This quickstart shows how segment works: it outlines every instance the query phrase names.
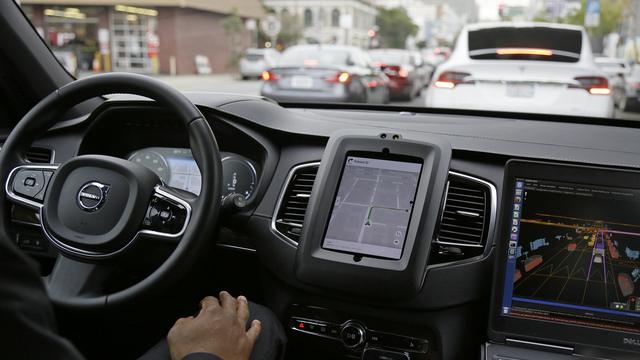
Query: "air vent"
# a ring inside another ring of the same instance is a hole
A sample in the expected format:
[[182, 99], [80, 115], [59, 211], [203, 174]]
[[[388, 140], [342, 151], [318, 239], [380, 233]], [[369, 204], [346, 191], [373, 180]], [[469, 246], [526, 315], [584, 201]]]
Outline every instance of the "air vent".
[[482, 180], [458, 173], [450, 172], [441, 220], [437, 237], [436, 237], [432, 262], [442, 262], [453, 261], [481, 255], [484, 251], [490, 227], [493, 223], [495, 214], [492, 205], [495, 200], [495, 188], [490, 184]]
[[25, 154], [28, 161], [32, 163], [51, 163], [53, 159], [53, 151], [50, 149], [38, 147], [33, 147]]
[[295, 246], [299, 240], [312, 188], [318, 171], [319, 163], [310, 163], [294, 167], [289, 175], [284, 189], [280, 196], [276, 209], [276, 214], [272, 221], [272, 228]]

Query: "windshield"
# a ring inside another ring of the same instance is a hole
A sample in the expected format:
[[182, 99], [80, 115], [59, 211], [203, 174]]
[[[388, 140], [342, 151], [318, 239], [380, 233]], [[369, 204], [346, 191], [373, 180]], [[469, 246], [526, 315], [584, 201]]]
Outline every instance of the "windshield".
[[403, 109], [420, 107], [499, 112], [543, 113], [561, 116], [570, 121], [573, 116], [640, 120], [640, 76], [637, 64], [640, 58], [640, 1], [616, 0], [505, 0], [409, 1], [377, 0], [337, 2], [265, 0], [223, 1], [180, 0], [102, 0], [98, 2], [74, 0], [21, 0], [16, 2], [64, 68], [79, 79], [95, 73], [119, 71], [140, 73], [155, 77], [183, 91], [216, 91], [266, 97], [281, 103], [338, 103], [385, 104]]

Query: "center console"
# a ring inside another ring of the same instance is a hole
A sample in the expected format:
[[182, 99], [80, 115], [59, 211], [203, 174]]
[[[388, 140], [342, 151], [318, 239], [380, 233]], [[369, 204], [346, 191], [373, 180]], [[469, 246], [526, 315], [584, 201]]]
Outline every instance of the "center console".
[[[421, 291], [427, 270], [428, 255], [436, 230], [447, 182], [451, 152], [450, 144], [436, 138], [421, 137], [419, 141], [404, 138], [399, 134], [344, 131], [333, 136], [327, 144], [312, 191], [296, 255], [295, 272], [297, 279], [306, 284], [352, 298], [365, 298], [369, 301], [399, 301], [412, 298]], [[337, 347], [333, 354], [341, 354], [347, 357], [370, 360], [430, 359], [430, 342], [423, 333], [412, 331], [404, 324], [379, 323], [374, 317], [366, 318], [302, 304], [291, 308], [289, 328], [293, 334], [327, 340], [327, 347]]]

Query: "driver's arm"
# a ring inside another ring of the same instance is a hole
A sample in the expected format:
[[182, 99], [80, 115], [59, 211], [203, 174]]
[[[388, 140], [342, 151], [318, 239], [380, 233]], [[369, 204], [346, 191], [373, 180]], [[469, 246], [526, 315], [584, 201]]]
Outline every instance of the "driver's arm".
[[261, 323], [257, 320], [252, 321], [248, 331], [246, 323], [249, 317], [249, 311], [247, 299], [241, 295], [236, 299], [226, 292], [222, 291], [219, 300], [214, 297], [206, 297], [200, 302], [201, 309], [197, 316], [178, 319], [167, 336], [168, 344], [172, 360], [213, 360], [217, 359], [232, 360], [248, 360], [256, 340], [261, 330]]

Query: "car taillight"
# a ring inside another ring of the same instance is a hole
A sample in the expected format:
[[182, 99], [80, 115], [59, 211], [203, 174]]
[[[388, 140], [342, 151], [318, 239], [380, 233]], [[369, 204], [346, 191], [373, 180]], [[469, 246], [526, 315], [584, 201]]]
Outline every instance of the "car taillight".
[[398, 73], [400, 69], [400, 66], [394, 65], [388, 65], [383, 68], [385, 74], [390, 77], [394, 77], [399, 75]]
[[394, 65], [390, 65], [383, 68], [386, 75], [390, 77], [400, 77], [405, 78], [409, 76], [409, 69], [406, 68], [401, 66]]
[[455, 87], [456, 85], [464, 83], [467, 84], [474, 83], [465, 79], [471, 75], [468, 73], [451, 71], [447, 71], [442, 73], [434, 83], [434, 86], [438, 88], [448, 88], [450, 89]]
[[326, 78], [325, 79], [327, 82], [332, 83], [337, 83], [346, 84], [350, 82], [352, 77], [349, 73], [345, 72], [340, 72]]
[[578, 77], [574, 78], [580, 85], [570, 85], [569, 88], [580, 88], [585, 90], [594, 95], [610, 95], [611, 93], [608, 82], [607, 78], [603, 77], [593, 76], [595, 77]]
[[274, 81], [279, 79], [279, 77], [277, 75], [270, 71], [263, 71], [261, 76], [262, 80], [267, 81]]

